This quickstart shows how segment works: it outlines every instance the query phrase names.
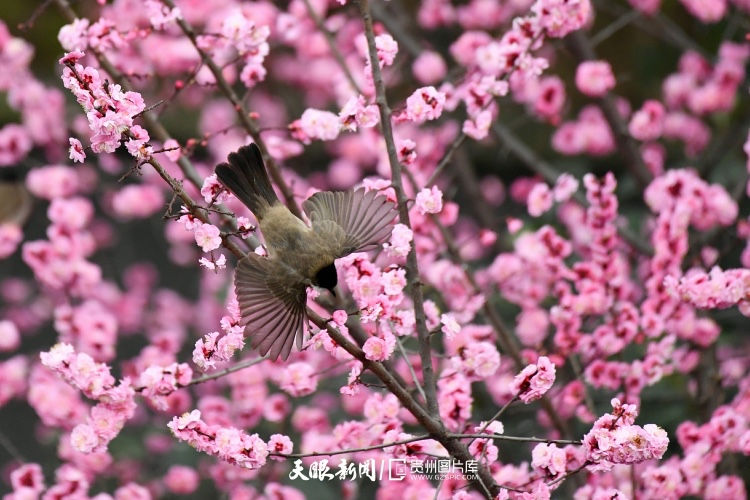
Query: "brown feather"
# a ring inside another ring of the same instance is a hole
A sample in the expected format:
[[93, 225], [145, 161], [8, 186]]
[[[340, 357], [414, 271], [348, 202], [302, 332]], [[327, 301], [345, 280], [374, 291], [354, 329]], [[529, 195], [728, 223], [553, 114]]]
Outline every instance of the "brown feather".
[[306, 286], [281, 262], [251, 253], [239, 262], [235, 276], [236, 291], [242, 319], [246, 334], [251, 337], [251, 345], [263, 355], [269, 354], [270, 358], [276, 360], [280, 355], [284, 361], [288, 358], [295, 336], [300, 349], [306, 321]]

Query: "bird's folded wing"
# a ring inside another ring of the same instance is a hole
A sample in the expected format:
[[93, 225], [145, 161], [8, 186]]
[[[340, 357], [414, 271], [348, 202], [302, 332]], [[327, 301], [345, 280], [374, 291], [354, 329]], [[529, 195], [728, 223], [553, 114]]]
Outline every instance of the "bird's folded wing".
[[297, 349], [301, 348], [306, 318], [306, 287], [292, 271], [279, 261], [250, 253], [238, 263], [235, 279], [236, 292], [242, 319], [242, 325], [246, 327], [245, 332], [251, 336], [251, 345], [263, 355], [270, 353], [270, 358], [274, 360], [281, 356], [284, 361], [288, 358], [296, 335], [297, 341]]
[[330, 241], [339, 241], [340, 235], [337, 229], [324, 221], [330, 221], [342, 229], [345, 236], [339, 244], [336, 257], [340, 257], [353, 252], [371, 250], [375, 248], [389, 236], [392, 230], [391, 222], [396, 214], [394, 210], [395, 204], [373, 190], [367, 192], [361, 188], [354, 191], [334, 192], [319, 192], [314, 194], [303, 203], [303, 209], [308, 215], [312, 223], [313, 230]]

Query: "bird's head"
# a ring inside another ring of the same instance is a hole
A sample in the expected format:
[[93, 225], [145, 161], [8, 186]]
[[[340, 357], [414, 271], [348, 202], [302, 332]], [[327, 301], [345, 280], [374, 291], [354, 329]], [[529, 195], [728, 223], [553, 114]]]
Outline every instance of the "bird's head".
[[334, 290], [337, 284], [337, 272], [335, 267], [332, 262], [331, 264], [322, 268], [316, 273], [315, 280], [315, 284], [320, 287], [324, 288], [330, 291], [335, 298], [336, 295]]

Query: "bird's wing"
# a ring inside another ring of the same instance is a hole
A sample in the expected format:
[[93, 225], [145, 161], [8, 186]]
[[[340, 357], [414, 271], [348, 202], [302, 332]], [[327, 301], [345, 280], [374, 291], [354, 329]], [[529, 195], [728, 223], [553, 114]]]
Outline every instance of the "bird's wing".
[[[326, 240], [338, 242], [336, 258], [355, 252], [371, 250], [377, 247], [393, 231], [390, 223], [396, 215], [393, 209], [395, 204], [373, 190], [367, 192], [362, 188], [353, 191], [349, 190], [342, 192], [319, 192], [314, 194], [302, 204], [311, 221], [313, 230]], [[343, 231], [343, 239], [335, 225]], [[334, 222], [333, 226], [325, 221]]]
[[252, 143], [228, 155], [228, 163], [219, 163], [215, 168], [217, 179], [226, 187], [244, 204], [249, 208], [258, 219], [262, 218], [269, 208], [279, 203], [278, 199], [272, 186], [266, 170], [260, 150], [256, 144]]
[[252, 348], [257, 348], [262, 356], [270, 352], [270, 358], [274, 360], [281, 356], [284, 361], [288, 358], [296, 335], [297, 341], [297, 348], [301, 350], [304, 327], [306, 320], [306, 287], [290, 269], [276, 259], [265, 258], [251, 252], [238, 263], [235, 278], [236, 293], [240, 308], [242, 320], [246, 333], [250, 335]]

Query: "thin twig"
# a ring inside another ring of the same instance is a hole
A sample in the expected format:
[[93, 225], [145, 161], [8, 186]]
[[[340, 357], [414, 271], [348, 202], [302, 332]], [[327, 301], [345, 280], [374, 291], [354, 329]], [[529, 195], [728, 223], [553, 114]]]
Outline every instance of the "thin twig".
[[454, 433], [449, 436], [456, 438], [471, 438], [475, 439], [479, 438], [488, 439], [494, 439], [503, 441], [522, 442], [551, 443], [562, 445], [581, 445], [582, 441], [572, 440], [560, 440], [530, 437], [525, 437], [511, 436], [493, 433], [489, 434], [485, 433]]
[[18, 24], [18, 29], [21, 31], [27, 31], [32, 28], [36, 20], [51, 4], [53, 0], [44, 0], [41, 5], [36, 8], [32, 13], [26, 22]]
[[620, 16], [617, 16], [614, 21], [591, 37], [590, 41], [592, 48], [596, 46], [610, 37], [615, 33], [643, 15], [638, 9], [633, 9]]
[[[410, 29], [406, 29], [401, 22], [405, 17], [406, 12], [403, 9], [401, 13], [395, 15], [387, 12], [383, 2], [375, 2], [372, 6], [372, 12], [375, 18], [385, 26], [389, 33], [393, 34], [395, 38], [399, 41], [399, 45], [404, 47], [409, 54], [415, 58], [421, 54], [422, 50], [420, 42], [411, 33], [418, 25], [416, 20], [409, 20], [408, 25]], [[395, 6], [401, 7], [401, 2], [394, 2]]]
[[11, 457], [15, 460], [20, 463], [27, 463], [27, 461], [23, 455], [7, 436], [0, 430], [0, 446], [6, 450]]
[[548, 486], [552, 486], [563, 481], [569, 477], [579, 472], [589, 465], [591, 465], [591, 462], [587, 461], [581, 465], [581, 466], [574, 470], [552, 481], [548, 484]]
[[416, 387], [423, 399], [426, 401], [426, 396], [423, 389], [420, 384], [415, 371], [409, 359], [401, 341], [399, 337], [394, 335], [397, 345], [402, 356], [407, 365]]
[[196, 378], [192, 380], [182, 387], [185, 387], [202, 383], [219, 378], [228, 374], [248, 368], [267, 360], [269, 358], [263, 357], [262, 357], [244, 361], [220, 371], [211, 374]]
[[[641, 29], [656, 38], [661, 40], [683, 52], [689, 51], [693, 51], [700, 54], [708, 60], [711, 56], [705, 48], [687, 35], [677, 24], [662, 13], [658, 12], [653, 16], [640, 16], [634, 20], [634, 24]], [[598, 3], [597, 8], [603, 12], [607, 12], [616, 18], [620, 18], [629, 16], [632, 10], [621, 5], [616, 2], [604, 1]]]
[[[510, 405], [519, 399], [519, 395], [515, 395], [512, 399], [505, 404], [493, 417], [482, 425], [478, 432], [477, 436], [482, 436], [486, 429], [495, 421], [500, 418]], [[476, 437], [472, 438], [469, 444], [473, 443]]]

